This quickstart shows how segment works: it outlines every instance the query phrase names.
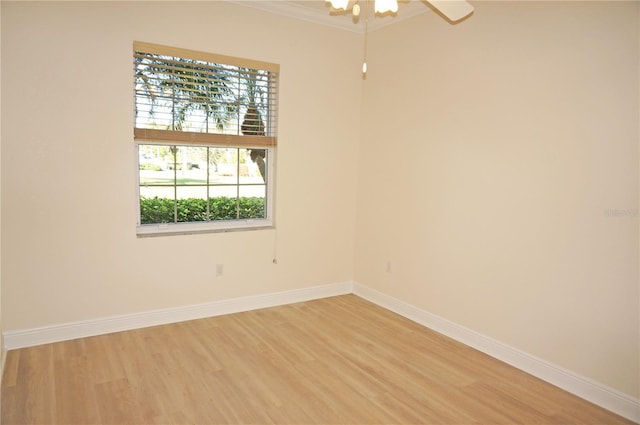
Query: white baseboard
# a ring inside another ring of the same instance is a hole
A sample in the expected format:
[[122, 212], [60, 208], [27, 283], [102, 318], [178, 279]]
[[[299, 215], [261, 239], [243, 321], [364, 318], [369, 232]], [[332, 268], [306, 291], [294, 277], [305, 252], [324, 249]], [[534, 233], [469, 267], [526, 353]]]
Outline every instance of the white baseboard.
[[5, 368], [7, 353], [7, 349], [3, 346], [2, 346], [1, 350], [1, 354], [0, 373], [0, 382], [2, 382], [4, 372]]
[[601, 384], [523, 352], [498, 341], [452, 322], [383, 293], [353, 282], [343, 282], [274, 293], [217, 301], [196, 305], [137, 313], [79, 322], [62, 324], [26, 330], [5, 332], [1, 363], [2, 371], [8, 350], [110, 333], [252, 310], [352, 293], [498, 359], [630, 420], [640, 423], [640, 401]]
[[637, 423], [640, 423], [640, 401], [611, 388], [533, 356], [486, 336], [368, 287], [354, 283], [353, 288], [353, 293], [384, 308], [389, 310], [491, 356], [608, 410]]
[[68, 340], [110, 333], [209, 317], [271, 307], [339, 295], [352, 293], [352, 282], [344, 282], [299, 289], [211, 302], [195, 305], [136, 313], [79, 322], [61, 324], [38, 328], [16, 331], [9, 331], [4, 333], [4, 349], [9, 350]]

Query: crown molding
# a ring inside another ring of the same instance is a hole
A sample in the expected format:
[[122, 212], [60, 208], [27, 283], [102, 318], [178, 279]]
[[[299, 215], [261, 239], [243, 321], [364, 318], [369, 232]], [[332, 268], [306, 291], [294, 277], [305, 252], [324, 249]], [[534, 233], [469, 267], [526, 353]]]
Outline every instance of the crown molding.
[[[325, 1], [317, 0], [300, 1], [282, 0], [224, 0], [231, 3], [308, 22], [332, 27], [356, 33], [365, 33], [364, 20], [361, 13], [360, 19], [356, 23], [350, 13], [342, 13], [333, 11], [328, 7], [318, 7], [319, 3], [324, 6]], [[411, 1], [399, 2], [399, 12], [394, 16], [371, 16], [368, 25], [369, 32], [400, 22], [404, 20], [430, 11], [429, 7], [421, 1], [415, 0]]]

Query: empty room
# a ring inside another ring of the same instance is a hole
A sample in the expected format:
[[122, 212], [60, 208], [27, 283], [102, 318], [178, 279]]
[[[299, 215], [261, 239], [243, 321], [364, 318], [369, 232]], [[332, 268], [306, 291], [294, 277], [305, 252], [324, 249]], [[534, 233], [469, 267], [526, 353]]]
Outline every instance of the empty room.
[[639, 271], [640, 1], [526, 1], [222, 0], [212, 1], [1, 1], [0, 174], [2, 424], [473, 424], [640, 424], [640, 275]]

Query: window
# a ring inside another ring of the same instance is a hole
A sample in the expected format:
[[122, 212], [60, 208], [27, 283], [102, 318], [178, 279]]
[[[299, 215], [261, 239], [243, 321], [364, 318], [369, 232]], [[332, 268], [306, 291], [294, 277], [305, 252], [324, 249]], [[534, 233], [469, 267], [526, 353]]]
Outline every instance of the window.
[[135, 113], [134, 138], [137, 149], [139, 213], [137, 231], [138, 235], [219, 231], [273, 226], [274, 160], [276, 148], [277, 96], [279, 65], [134, 41], [134, 83]]

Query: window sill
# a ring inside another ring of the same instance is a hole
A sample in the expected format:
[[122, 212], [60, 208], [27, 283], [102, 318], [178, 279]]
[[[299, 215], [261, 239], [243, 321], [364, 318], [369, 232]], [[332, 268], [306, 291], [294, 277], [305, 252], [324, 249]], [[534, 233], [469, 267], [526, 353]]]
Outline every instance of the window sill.
[[239, 220], [212, 222], [168, 223], [138, 225], [136, 230], [137, 238], [147, 237], [181, 235], [208, 233], [216, 233], [270, 229], [274, 228], [272, 220], [266, 219], [254, 219], [250, 220]]

